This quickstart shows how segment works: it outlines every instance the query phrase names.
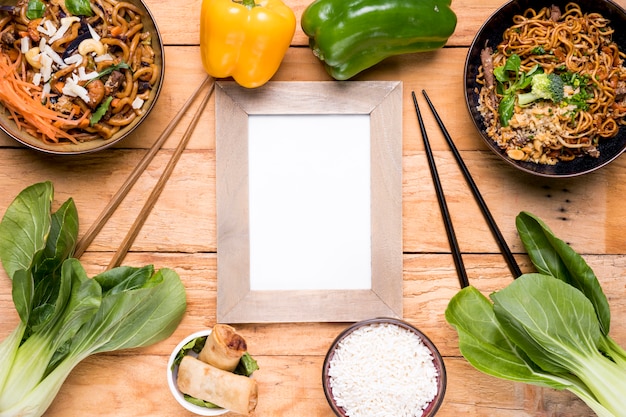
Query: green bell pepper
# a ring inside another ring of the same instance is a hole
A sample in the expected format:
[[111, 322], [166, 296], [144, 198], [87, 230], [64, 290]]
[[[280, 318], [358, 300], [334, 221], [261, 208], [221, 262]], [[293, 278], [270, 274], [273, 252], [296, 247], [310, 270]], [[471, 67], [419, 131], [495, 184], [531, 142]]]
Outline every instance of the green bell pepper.
[[315, 54], [324, 64], [329, 74], [337, 80], [346, 80], [371, 67], [388, 57], [395, 55], [434, 50], [443, 47], [456, 28], [457, 18], [450, 6], [452, 0], [316, 0], [305, 9], [301, 19], [301, 25], [304, 32], [309, 38], [309, 45]]

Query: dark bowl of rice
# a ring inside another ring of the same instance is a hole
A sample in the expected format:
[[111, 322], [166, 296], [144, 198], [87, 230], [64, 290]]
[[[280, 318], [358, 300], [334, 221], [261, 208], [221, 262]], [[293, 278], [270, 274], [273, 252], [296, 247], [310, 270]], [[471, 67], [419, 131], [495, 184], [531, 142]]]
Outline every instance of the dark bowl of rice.
[[[514, 0], [506, 3], [494, 12], [480, 28], [471, 45], [465, 62], [465, 98], [470, 115], [476, 127], [487, 146], [505, 162], [525, 172], [538, 176], [558, 178], [573, 177], [592, 172], [608, 164], [620, 156], [626, 148], [626, 81], [623, 56], [616, 53], [612, 66], [619, 69], [616, 76], [610, 80], [616, 84], [614, 90], [603, 96], [615, 95], [615, 104], [597, 105], [598, 109], [613, 109], [609, 118], [607, 110], [594, 112], [590, 126], [608, 123], [606, 119], [611, 118], [609, 126], [614, 132], [608, 137], [583, 131], [581, 119], [575, 119], [575, 110], [567, 114], [565, 108], [574, 102], [573, 98], [579, 91], [565, 90], [567, 99], [558, 103], [563, 110], [561, 120], [573, 117], [565, 135], [555, 134], [553, 128], [533, 130], [541, 111], [536, 110], [538, 116], [524, 117], [514, 120], [513, 132], [504, 133], [497, 110], [501, 101], [502, 91], [497, 89], [498, 79], [494, 81], [496, 95], [485, 93], [481, 99], [481, 88], [488, 83], [482, 75], [483, 68], [501, 66], [503, 56], [509, 56], [518, 49], [508, 47], [497, 63], [495, 54], [486, 62], [481, 54], [487, 46], [496, 52], [506, 30], [514, 24], [514, 17], [522, 15], [530, 8], [537, 13], [544, 8], [551, 12], [545, 16], [563, 19], [572, 3], [567, 0], [556, 0], [549, 2], [537, 0]], [[608, 26], [615, 31], [609, 36], [621, 53], [626, 52], [626, 13], [622, 7], [610, 0], [583, 0], [576, 2], [584, 16], [599, 14], [602, 19], [608, 19]], [[540, 37], [529, 42], [530, 46], [519, 55], [529, 67], [538, 61], [543, 68], [542, 59], [559, 61], [563, 59], [559, 52], [559, 45], [550, 50], [543, 49]], [[572, 73], [569, 65], [557, 64], [544, 72], [553, 72], [563, 78]], [[588, 58], [580, 57], [566, 53], [569, 62], [583, 61]], [[603, 74], [594, 72], [589, 78], [604, 79]], [[566, 137], [563, 141], [558, 142], [557, 137]], [[566, 125], [566, 121], [555, 123]], [[574, 140], [575, 135], [583, 139]], [[539, 103], [531, 107], [541, 107]], [[574, 45], [574, 51], [580, 45]], [[520, 107], [516, 105], [516, 114]]]
[[387, 415], [397, 417], [430, 417], [436, 414], [444, 399], [447, 381], [445, 365], [439, 351], [429, 338], [412, 325], [402, 320], [391, 318], [376, 318], [358, 322], [343, 330], [332, 343], [324, 360], [322, 375], [324, 393], [333, 412], [339, 417], [365, 417], [373, 415]]

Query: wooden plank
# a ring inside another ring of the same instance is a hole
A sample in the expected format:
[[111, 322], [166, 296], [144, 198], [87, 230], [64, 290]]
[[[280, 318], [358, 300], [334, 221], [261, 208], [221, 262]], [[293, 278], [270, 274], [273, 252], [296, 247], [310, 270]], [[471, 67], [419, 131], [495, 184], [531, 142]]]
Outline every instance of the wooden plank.
[[[164, 376], [167, 362], [167, 356], [140, 355], [126, 356], [99, 354], [86, 359], [76, 367], [61, 389], [56, 399], [45, 415], [49, 417], [74, 417], [92, 415], [116, 417], [120, 415], [192, 416], [181, 407], [168, 392]], [[569, 393], [497, 380], [476, 371], [463, 360], [453, 358], [446, 360], [448, 387], [439, 416], [464, 415], [486, 417], [496, 416], [515, 417], [534, 417], [542, 415], [569, 416], [594, 416], [583, 403]], [[293, 356], [256, 356], [261, 369], [254, 374], [259, 384], [259, 402], [256, 412], [257, 416], [303, 416], [332, 417], [333, 413], [327, 403], [321, 385], [322, 356]], [[115, 369], [115, 384], [111, 384], [111, 369]]]
[[[620, 159], [596, 173], [579, 178], [556, 181], [529, 177], [514, 170], [489, 153], [463, 151], [465, 161], [510, 246], [518, 253], [524, 252], [515, 232], [515, 216], [522, 210], [531, 211], [545, 220], [559, 237], [571, 242], [575, 249], [582, 253], [622, 253], [622, 240], [626, 227], [622, 221], [626, 209], [619, 202], [626, 186], [624, 160]], [[112, 150], [51, 165], [48, 159], [26, 150], [6, 149], [1, 151], [5, 169], [0, 175], [0, 207], [6, 207], [26, 185], [50, 179], [55, 185], [55, 200], [59, 203], [72, 196], [78, 207], [82, 234], [88, 228], [143, 154], [143, 151]], [[192, 150], [184, 153], [159, 202], [153, 210], [131, 250], [142, 250], [196, 252], [216, 252], [216, 237], [214, 153]], [[422, 151], [404, 156], [403, 201], [403, 239], [405, 252], [450, 252], [428, 171], [427, 162]], [[496, 253], [498, 249], [450, 153], [438, 150], [435, 155], [444, 188], [462, 251]], [[93, 243], [91, 249], [113, 251], [132, 222], [134, 213], [138, 213], [171, 154], [167, 151], [159, 155]]]
[[[444, 356], [459, 356], [455, 332], [445, 321], [444, 313], [449, 299], [460, 289], [450, 255], [417, 254], [404, 256], [404, 287], [403, 291], [404, 319], [421, 329], [438, 347]], [[130, 253], [124, 265], [144, 266], [151, 263], [157, 268], [168, 267], [177, 271], [186, 288], [188, 306], [184, 319], [173, 335], [169, 340], [141, 350], [150, 354], [165, 355], [183, 338], [196, 331], [212, 327], [216, 322], [217, 278], [216, 254], [176, 254]], [[287, 356], [295, 354], [312, 355], [324, 355], [333, 340], [347, 324], [343, 323], [268, 323], [264, 324], [236, 324], [247, 339], [252, 353], [273, 356]], [[624, 273], [626, 269], [626, 255], [611, 256], [595, 255], [584, 257], [596, 273], [609, 299], [612, 314], [615, 318], [626, 316], [626, 299], [622, 298]], [[507, 285], [512, 280], [502, 259], [497, 255], [466, 255], [464, 259], [471, 283], [486, 295]], [[5, 337], [17, 325], [18, 319], [8, 291], [0, 291], [0, 339]], [[80, 259], [90, 276], [100, 273], [108, 265], [110, 253], [88, 252]], [[612, 323], [611, 334], [620, 344], [626, 345], [626, 321], [615, 319]], [[532, 268], [525, 257], [519, 257], [522, 271], [530, 272]], [[0, 288], [7, 288], [10, 283], [3, 270], [0, 276]], [[133, 354], [130, 350], [121, 354]]]
[[[188, 310], [183, 321], [172, 337], [153, 346], [93, 356], [80, 363], [63, 386], [59, 395], [46, 416], [60, 416], [69, 417], [83, 415], [115, 416], [124, 415], [185, 415], [170, 395], [165, 384], [165, 369], [168, 356], [180, 339], [200, 329], [210, 327], [215, 323], [216, 277], [216, 255], [176, 255], [130, 254], [128, 264], [136, 265], [154, 263], [157, 268], [168, 266], [178, 271], [186, 287], [188, 296]], [[591, 416], [583, 404], [569, 393], [500, 381], [476, 371], [463, 359], [459, 357], [455, 332], [444, 322], [443, 313], [448, 300], [458, 289], [454, 269], [447, 255], [415, 255], [405, 257], [405, 319], [422, 329], [437, 345], [444, 356], [449, 383], [445, 402], [439, 415], [448, 416], [460, 413], [476, 416], [537, 416], [544, 412], [565, 416]], [[332, 415], [324, 397], [320, 382], [323, 357], [335, 336], [348, 324], [334, 323], [282, 323], [284, 324], [238, 325], [248, 342], [250, 352], [258, 359], [261, 369], [256, 376], [260, 384], [259, 416], [307, 415], [324, 417]], [[507, 284], [506, 268], [496, 256], [473, 255], [466, 259], [471, 282], [487, 294]], [[626, 257], [593, 256], [589, 261], [600, 277], [609, 295], [617, 295], [623, 291], [622, 278]], [[0, 295], [0, 337], [4, 338], [18, 321], [7, 294], [4, 290]], [[85, 254], [83, 262], [90, 274], [95, 274], [108, 264], [107, 255], [93, 252]], [[610, 296], [614, 317], [626, 315], [626, 300]], [[623, 321], [614, 321], [613, 334], [618, 343], [626, 344], [626, 329]], [[4, 287], [7, 283], [6, 277], [0, 277], [0, 284]]]
[[[449, 379], [448, 392], [439, 415], [443, 417], [461, 415], [482, 417], [591, 416], [590, 410], [570, 393], [501, 381], [474, 370], [460, 355], [456, 334], [443, 317], [448, 301], [459, 289], [409, 93], [426, 89], [445, 122], [524, 272], [532, 270], [515, 230], [514, 219], [520, 210], [530, 210], [548, 223], [557, 235], [582, 254], [597, 274], [608, 297], [613, 317], [611, 336], [626, 347], [626, 300], [623, 295], [626, 266], [623, 237], [626, 233], [624, 205], [626, 162], [623, 158], [595, 173], [579, 178], [560, 180], [539, 179], [514, 170], [492, 155], [473, 128], [463, 98], [463, 62], [474, 33], [503, 0], [454, 0], [452, 6], [460, 16], [458, 26], [447, 47], [435, 52], [410, 54], [392, 58], [358, 76], [357, 80], [403, 80], [403, 302], [405, 319], [420, 328], [436, 343], [445, 359]], [[162, 195], [123, 264], [132, 265], [152, 264], [177, 270], [187, 290], [188, 310], [171, 338], [149, 347], [93, 356], [84, 361], [72, 373], [45, 417], [102, 416], [190, 416], [170, 396], [165, 380], [167, 357], [181, 338], [216, 323], [217, 285], [215, 190], [215, 124], [212, 100]], [[71, 196], [77, 204], [83, 233], [177, 111], [205, 77], [199, 54], [199, 12], [201, 0], [148, 0], [166, 41], [166, 78], [160, 99], [149, 121], [124, 142], [109, 151], [75, 158], [50, 157], [27, 150], [0, 134], [0, 208], [2, 212], [22, 188], [37, 181], [51, 180], [55, 185], [57, 205]], [[260, 400], [257, 416], [332, 416], [321, 387], [321, 367], [327, 348], [348, 323], [238, 324], [259, 364]], [[425, 110], [425, 120], [472, 284], [486, 295], [507, 285], [512, 278], [431, 115]], [[103, 271], [156, 181], [189, 121], [186, 117], [170, 139], [81, 261], [91, 276]], [[300, 28], [274, 80], [284, 81], [331, 80], [318, 59], [314, 57]], [[10, 295], [10, 281], [0, 267], [0, 341], [19, 323]], [[288, 0], [299, 17], [309, 1]]]
[[[611, 204], [611, 213], [604, 213], [594, 202], [618, 199], [624, 193], [623, 161], [619, 160], [595, 174], [579, 178], [556, 181], [536, 178], [516, 171], [490, 153], [472, 127], [461, 93], [461, 83], [450, 89], [448, 75], [436, 69], [443, 66], [458, 74], [462, 69], [463, 50], [447, 49], [439, 52], [393, 58], [388, 65], [359, 79], [404, 79], [403, 115], [404, 149], [404, 248], [408, 252], [449, 250], [443, 231], [410, 98], [410, 91], [426, 88], [438, 109], [510, 245], [517, 252], [522, 250], [515, 236], [514, 217], [521, 210], [531, 210], [549, 222], [556, 232], [580, 229], [594, 231], [583, 233], [575, 248], [583, 252], [596, 253], [604, 247], [610, 253], [619, 253], [624, 227], [619, 220], [624, 214], [621, 204]], [[189, 148], [200, 153], [186, 152], [165, 191], [163, 200], [168, 207], [158, 204], [133, 249], [146, 250], [157, 246], [167, 251], [167, 241], [175, 241], [179, 250], [216, 250], [214, 201], [210, 196], [214, 181], [214, 118], [209, 110], [195, 131]], [[51, 158], [28, 151], [8, 150], [3, 160], [6, 167], [0, 200], [5, 205], [27, 184], [48, 178], [54, 180], [59, 199], [70, 196], [77, 200], [82, 224], [89, 225], [141, 156], [141, 152], [108, 151], [84, 157], [66, 159], [49, 171], [50, 160], [59, 161], [64, 158]], [[430, 114], [426, 113], [425, 119], [455, 223], [467, 225], [458, 231], [462, 250], [495, 252], [497, 248], [482, 219]], [[170, 114], [179, 108], [203, 77], [197, 62], [193, 64], [198, 48], [168, 48], [173, 57], [166, 62], [179, 77], [168, 77], [155, 114]], [[292, 48], [276, 78], [280, 80], [316, 78], [323, 78], [323, 69], [305, 50]], [[124, 210], [136, 213], [168, 158], [165, 154], [158, 159], [126, 203]], [[149, 147], [169, 120], [165, 118], [154, 117], [121, 147]], [[115, 217], [92, 247], [98, 250], [113, 250], [121, 232], [131, 224]], [[179, 234], [190, 234], [187, 248], [173, 237]], [[166, 146], [172, 147], [183, 132], [180, 128]], [[568, 221], [576, 214], [587, 220], [578, 225]], [[153, 229], [163, 229], [160, 218], [167, 218], [167, 234]], [[200, 227], [185, 227], [201, 218]], [[104, 183], [98, 179], [113, 174]], [[97, 182], [99, 187], [88, 186]], [[9, 181], [20, 178], [21, 182]]]
[[[185, 0], [177, 1], [175, 7], [170, 0], [150, 0], [148, 4], [157, 21], [165, 43], [172, 45], [180, 45], [199, 44], [199, 19], [201, 4], [201, 0]], [[487, 18], [506, 2], [502, 0], [452, 0], [451, 7], [458, 17], [457, 26], [454, 33], [449, 39], [448, 46], [469, 46], [476, 32]], [[308, 46], [308, 39], [302, 30], [300, 24], [300, 18], [306, 7], [313, 1], [309, 0], [284, 0], [285, 4], [289, 5], [295, 13], [297, 21], [296, 26], [296, 32], [292, 41], [293, 46]], [[616, 0], [619, 5], [626, 6], [626, 0]], [[183, 21], [186, 29], [182, 31], [178, 29], [181, 22]]]

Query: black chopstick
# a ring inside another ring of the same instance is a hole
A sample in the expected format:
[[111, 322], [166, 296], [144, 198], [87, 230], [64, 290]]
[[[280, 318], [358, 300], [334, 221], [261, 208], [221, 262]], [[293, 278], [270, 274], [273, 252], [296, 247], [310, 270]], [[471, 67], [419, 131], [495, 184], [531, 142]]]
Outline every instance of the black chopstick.
[[434, 159], [426, 131], [417, 101], [416, 94], [412, 92], [413, 100], [421, 132], [423, 139], [430, 170], [436, 191], [438, 201], [442, 215], [448, 239], [451, 249], [461, 288], [467, 287], [469, 282], [454, 229], [441, 184]]
[[425, 90], [422, 90], [422, 92], [454, 156], [483, 214], [501, 251], [514, 278], [521, 277], [522, 273], [508, 245], [495, 221], [470, 173], [447, 130]]

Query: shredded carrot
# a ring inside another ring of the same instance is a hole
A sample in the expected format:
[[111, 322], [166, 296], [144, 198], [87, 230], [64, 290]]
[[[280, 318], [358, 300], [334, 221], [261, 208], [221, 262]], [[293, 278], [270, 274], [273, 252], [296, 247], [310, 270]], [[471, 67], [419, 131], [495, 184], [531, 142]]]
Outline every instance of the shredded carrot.
[[19, 57], [19, 51], [15, 49], [10, 49], [8, 52], [9, 56], [9, 60], [10, 58], [13, 62], [14, 61]]
[[58, 92], [62, 92], [65, 85], [65, 83], [61, 81], [56, 81], [54, 85], [54, 89]]
[[87, 115], [87, 113], [85, 113], [85, 117], [83, 117], [77, 127], [82, 129], [86, 128], [90, 126], [90, 120], [86, 117]]
[[110, 30], [110, 35], [113, 37], [117, 37], [121, 35], [124, 31], [124, 29], [120, 26], [112, 26]]
[[60, 126], [79, 126], [86, 117], [86, 113], [78, 120], [72, 120], [71, 114], [69, 119], [51, 109], [47, 108], [39, 101], [41, 89], [28, 82], [15, 71], [20, 62], [11, 63], [6, 55], [1, 55], [0, 60], [0, 100], [9, 111], [17, 124], [18, 128], [28, 131], [35, 131], [42, 135], [46, 141], [57, 143], [64, 138], [74, 143], [78, 142], [75, 136], [56, 126], [54, 122], [60, 122]]

